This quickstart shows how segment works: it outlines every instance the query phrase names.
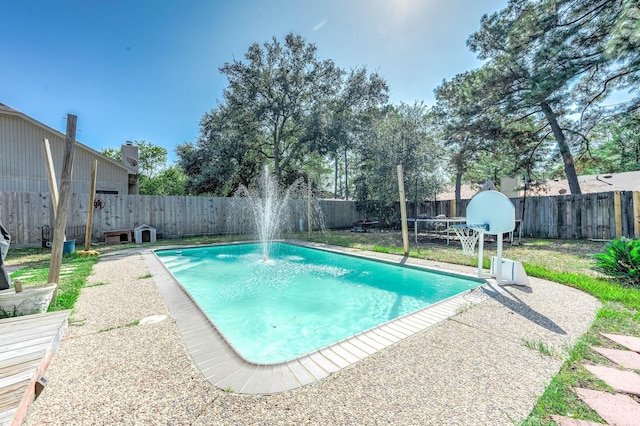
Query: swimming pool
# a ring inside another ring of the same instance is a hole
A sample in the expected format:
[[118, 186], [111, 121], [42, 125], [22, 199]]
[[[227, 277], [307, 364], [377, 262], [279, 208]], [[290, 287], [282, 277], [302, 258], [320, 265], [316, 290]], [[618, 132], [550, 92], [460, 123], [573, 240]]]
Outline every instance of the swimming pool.
[[240, 355], [250, 362], [262, 364], [278, 363], [301, 356], [483, 284], [482, 280], [449, 274], [402, 266], [288, 244], [276, 243], [272, 249], [270, 261], [262, 262], [259, 244], [240, 244], [171, 250], [160, 250], [155, 253]]

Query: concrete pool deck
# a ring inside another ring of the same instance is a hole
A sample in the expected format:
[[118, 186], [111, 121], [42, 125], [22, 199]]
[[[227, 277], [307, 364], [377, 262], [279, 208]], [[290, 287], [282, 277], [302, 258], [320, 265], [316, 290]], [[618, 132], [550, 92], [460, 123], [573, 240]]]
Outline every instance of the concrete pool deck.
[[[367, 424], [515, 424], [524, 419], [561, 365], [568, 350], [579, 336], [587, 331], [600, 305], [594, 298], [574, 289], [539, 279], [531, 279], [531, 287], [499, 287], [491, 282], [480, 292], [473, 292], [473, 307], [466, 302], [452, 310], [453, 316], [417, 331], [342, 368], [334, 369], [318, 380], [320, 371], [313, 365], [287, 366], [292, 380], [307, 381], [306, 385], [272, 395], [240, 395], [234, 385], [242, 377], [263, 377], [256, 369], [238, 375], [231, 384], [214, 386], [205, 378], [207, 369], [198, 369], [198, 356], [207, 353], [208, 340], [196, 331], [202, 328], [196, 315], [187, 314], [192, 307], [190, 300], [165, 299], [167, 282], [149, 249], [135, 249], [101, 257], [78, 301], [69, 327], [48, 370], [48, 385], [29, 411], [25, 424]], [[410, 259], [411, 263], [448, 271], [475, 274], [473, 268]], [[167, 320], [138, 326], [136, 321], [155, 315], [168, 315]], [[557, 356], [551, 357], [530, 348], [542, 343]], [[193, 335], [181, 330], [181, 322], [194, 325]], [[214, 375], [225, 368], [214, 363], [208, 367]], [[256, 390], [266, 382], [259, 379], [249, 386]], [[176, 306], [181, 306], [187, 315], [182, 319]], [[400, 262], [398, 256], [376, 255]]]

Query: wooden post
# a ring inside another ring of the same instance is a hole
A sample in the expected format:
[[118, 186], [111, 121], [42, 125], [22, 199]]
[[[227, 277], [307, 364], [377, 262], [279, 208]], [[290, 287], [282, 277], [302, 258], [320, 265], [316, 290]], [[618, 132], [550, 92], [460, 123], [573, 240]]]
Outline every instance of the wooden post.
[[[64, 234], [68, 213], [69, 199], [71, 187], [72, 170], [75, 144], [77, 116], [68, 113], [67, 118], [67, 125], [65, 141], [65, 146], [61, 176], [60, 198], [57, 207], [56, 221], [49, 269], [48, 282], [58, 284], [60, 273], [61, 260], [64, 242]], [[55, 301], [57, 290], [54, 293], [52, 300]]]
[[[50, 144], [47, 138], [43, 138], [43, 143], [45, 159], [45, 163], [47, 167], [48, 180], [50, 189], [53, 212], [54, 218], [54, 223], [57, 216], [57, 211], [59, 196], [57, 183], [55, 175], [55, 169], [53, 163], [50, 147]], [[66, 234], [62, 234], [65, 241], [66, 241]]]
[[622, 220], [621, 197], [621, 191], [614, 191], [614, 210], [615, 228], [615, 232], [616, 238], [622, 238]]
[[450, 210], [450, 217], [455, 217], [457, 216], [456, 211], [456, 201], [454, 198], [452, 201], [451, 199]]
[[407, 223], [406, 200], [403, 177], [403, 168], [402, 164], [397, 166], [397, 171], [399, 190], [400, 201], [401, 215], [401, 222], [402, 232], [404, 251], [405, 256], [408, 256], [409, 252], [408, 223]]
[[634, 234], [635, 238], [640, 238], [640, 192], [634, 190], [633, 195], [633, 212], [634, 230]]
[[43, 143], [45, 159], [45, 163], [47, 167], [48, 178], [51, 195], [54, 216], [54, 220], [57, 215], [58, 197], [58, 189], [52, 157], [49, 142], [47, 138], [43, 138]]
[[313, 227], [312, 224], [312, 201], [311, 199], [312, 195], [311, 184], [312, 183], [308, 182], [308, 193], [307, 208], [308, 212], [307, 216], [308, 226], [308, 239], [311, 240], [312, 236]]
[[96, 188], [97, 174], [98, 160], [96, 159], [93, 163], [91, 179], [90, 186], [87, 221], [85, 239], [85, 251], [89, 251], [91, 242], [92, 225], [94, 209], [95, 194]]

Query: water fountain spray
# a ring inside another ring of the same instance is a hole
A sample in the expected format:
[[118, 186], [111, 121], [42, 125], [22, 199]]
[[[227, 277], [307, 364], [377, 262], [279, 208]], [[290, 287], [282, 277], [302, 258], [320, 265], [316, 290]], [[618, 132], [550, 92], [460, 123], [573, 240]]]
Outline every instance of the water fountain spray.
[[324, 223], [319, 205], [314, 201], [310, 208], [306, 201], [308, 188], [303, 179], [299, 179], [282, 191], [275, 176], [270, 173], [268, 166], [265, 166], [256, 188], [248, 188], [241, 184], [237, 191], [233, 211], [251, 212], [250, 218], [253, 223], [249, 223], [247, 216], [235, 214], [229, 217], [231, 226], [232, 232], [243, 234], [249, 232], [255, 232], [260, 242], [263, 261], [268, 261], [271, 244], [278, 237], [281, 232], [290, 232], [296, 230], [296, 223], [309, 217], [309, 208], [313, 211], [313, 226], [317, 229], [324, 231]]

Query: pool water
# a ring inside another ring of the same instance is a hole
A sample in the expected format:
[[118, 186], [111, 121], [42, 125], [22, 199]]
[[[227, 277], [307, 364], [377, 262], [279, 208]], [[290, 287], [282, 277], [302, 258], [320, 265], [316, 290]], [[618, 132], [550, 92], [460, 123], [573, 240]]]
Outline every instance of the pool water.
[[277, 363], [301, 356], [480, 285], [481, 280], [376, 261], [283, 243], [276, 243], [272, 246], [269, 261], [263, 261], [260, 244], [241, 244], [155, 251], [159, 258], [242, 357], [253, 363]]

